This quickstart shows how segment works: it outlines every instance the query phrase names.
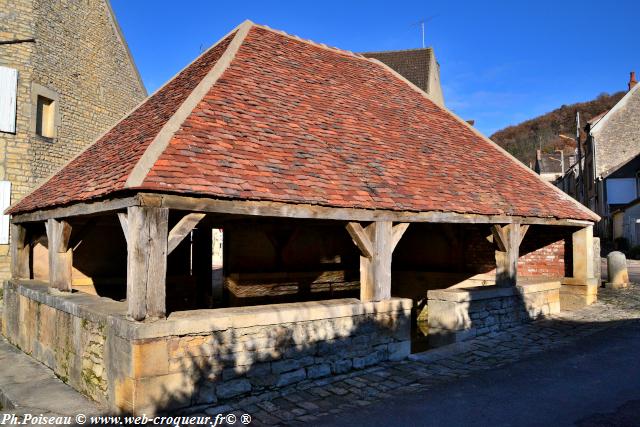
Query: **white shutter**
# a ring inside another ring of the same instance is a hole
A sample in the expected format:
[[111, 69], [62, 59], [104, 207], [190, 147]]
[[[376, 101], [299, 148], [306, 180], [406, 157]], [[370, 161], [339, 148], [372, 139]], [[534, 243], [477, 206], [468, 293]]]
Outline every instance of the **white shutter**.
[[6, 132], [15, 133], [16, 119], [16, 104], [17, 82], [17, 76], [18, 74], [16, 69], [0, 66], [0, 132]]
[[9, 244], [9, 215], [5, 215], [4, 212], [10, 205], [11, 193], [11, 181], [0, 181], [0, 244]]

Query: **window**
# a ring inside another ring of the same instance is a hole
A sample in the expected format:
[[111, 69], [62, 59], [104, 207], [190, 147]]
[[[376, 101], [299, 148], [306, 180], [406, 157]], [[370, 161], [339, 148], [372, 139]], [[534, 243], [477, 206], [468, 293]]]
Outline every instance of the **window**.
[[55, 91], [35, 83], [32, 83], [31, 92], [32, 105], [31, 124], [31, 131], [37, 135], [45, 138], [51, 142], [57, 137], [57, 130], [60, 125], [59, 106], [59, 96]]
[[15, 133], [16, 120], [17, 78], [17, 70], [11, 68], [0, 66], [0, 132]]
[[36, 133], [41, 136], [49, 138], [55, 138], [55, 101], [40, 95], [37, 96], [36, 115]]

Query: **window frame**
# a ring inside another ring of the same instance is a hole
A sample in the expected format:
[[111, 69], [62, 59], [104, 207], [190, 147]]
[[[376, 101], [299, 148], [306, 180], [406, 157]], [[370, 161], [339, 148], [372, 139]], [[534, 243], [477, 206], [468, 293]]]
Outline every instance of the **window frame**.
[[[32, 111], [30, 123], [30, 129], [32, 134], [41, 139], [52, 142], [58, 137], [58, 128], [60, 125], [60, 107], [59, 103], [60, 97], [58, 93], [48, 88], [36, 83], [32, 83], [31, 92], [31, 105]], [[37, 132], [38, 100], [40, 97], [51, 100], [53, 105], [53, 129], [52, 136], [43, 136]]]

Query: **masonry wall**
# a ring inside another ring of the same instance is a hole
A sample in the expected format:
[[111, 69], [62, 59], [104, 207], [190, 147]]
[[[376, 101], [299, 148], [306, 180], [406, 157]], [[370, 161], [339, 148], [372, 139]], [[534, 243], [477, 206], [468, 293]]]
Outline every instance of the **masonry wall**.
[[429, 330], [428, 341], [431, 346], [439, 346], [466, 340], [510, 328], [560, 311], [560, 281], [550, 281], [533, 284], [527, 284], [509, 288], [482, 288], [435, 290], [428, 292], [428, 318]]
[[360, 369], [388, 360], [401, 360], [409, 354], [411, 301], [402, 299], [365, 303], [352, 299], [252, 307], [203, 310], [176, 313], [163, 320], [146, 323], [134, 322], [126, 319], [126, 304], [81, 293], [53, 293], [43, 283], [6, 281], [4, 288], [6, 303], [3, 315], [3, 333], [9, 341], [49, 367], [63, 380], [82, 393], [114, 410], [149, 414], [205, 403], [224, 402], [229, 399], [267, 392], [307, 381]]
[[95, 317], [83, 317], [59, 310], [47, 304], [19, 293], [14, 285], [7, 284], [4, 288], [5, 307], [2, 325], [2, 333], [11, 343], [47, 366], [62, 380], [97, 402], [106, 404], [108, 400], [108, 382], [105, 361], [106, 317], [99, 319]]
[[[0, 179], [12, 182], [12, 203], [23, 197], [37, 184], [57, 170], [135, 106], [146, 96], [145, 91], [107, 2], [102, 0], [74, 1], [65, 2], [41, 0], [0, 0], [0, 9], [4, 15], [0, 25], [0, 40], [35, 39], [35, 43], [28, 42], [0, 45], [0, 65], [18, 69], [17, 129], [15, 134], [0, 133]], [[57, 134], [53, 139], [43, 138], [35, 134], [34, 124], [36, 84], [56, 94], [58, 111]], [[9, 274], [8, 245], [0, 245], [0, 278], [7, 278]]]

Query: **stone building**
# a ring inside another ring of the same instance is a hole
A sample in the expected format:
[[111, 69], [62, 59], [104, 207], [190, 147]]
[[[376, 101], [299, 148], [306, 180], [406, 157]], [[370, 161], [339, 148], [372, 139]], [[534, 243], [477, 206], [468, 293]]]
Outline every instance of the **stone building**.
[[637, 83], [634, 72], [631, 72], [628, 84], [628, 92], [611, 110], [604, 112], [588, 121], [585, 127], [587, 138], [581, 165], [576, 161], [555, 184], [561, 188], [602, 217], [595, 230], [601, 238], [610, 241], [614, 235], [612, 213], [628, 205], [640, 196], [640, 87]]
[[440, 66], [436, 59], [435, 53], [432, 47], [422, 48], [390, 51], [368, 52], [362, 53], [363, 56], [376, 59], [386, 64], [429, 95], [432, 100], [441, 106], [445, 106], [443, 93], [440, 78]]
[[[28, 0], [0, 0], [0, 178], [4, 192], [1, 197], [5, 210], [9, 203], [23, 197], [39, 183], [61, 167], [142, 100], [147, 94], [110, 6], [108, 0], [68, 1]], [[0, 233], [0, 278], [7, 278], [9, 274], [8, 216], [4, 216]]]
[[[299, 38], [246, 21], [224, 37], [40, 187], [12, 206], [12, 279], [4, 283], [3, 335], [80, 391], [115, 410], [147, 414], [271, 391], [277, 388], [403, 358], [423, 345], [439, 345], [484, 334], [595, 301], [597, 289], [593, 268], [592, 227], [598, 216], [548, 183], [381, 61]], [[212, 286], [212, 229], [223, 229], [222, 255], [223, 289]], [[73, 268], [91, 277], [96, 295], [81, 291], [72, 277]], [[427, 306], [426, 344], [414, 331]], [[48, 260], [35, 260], [33, 251], [46, 240]], [[48, 263], [48, 275], [37, 278], [38, 263]]]

